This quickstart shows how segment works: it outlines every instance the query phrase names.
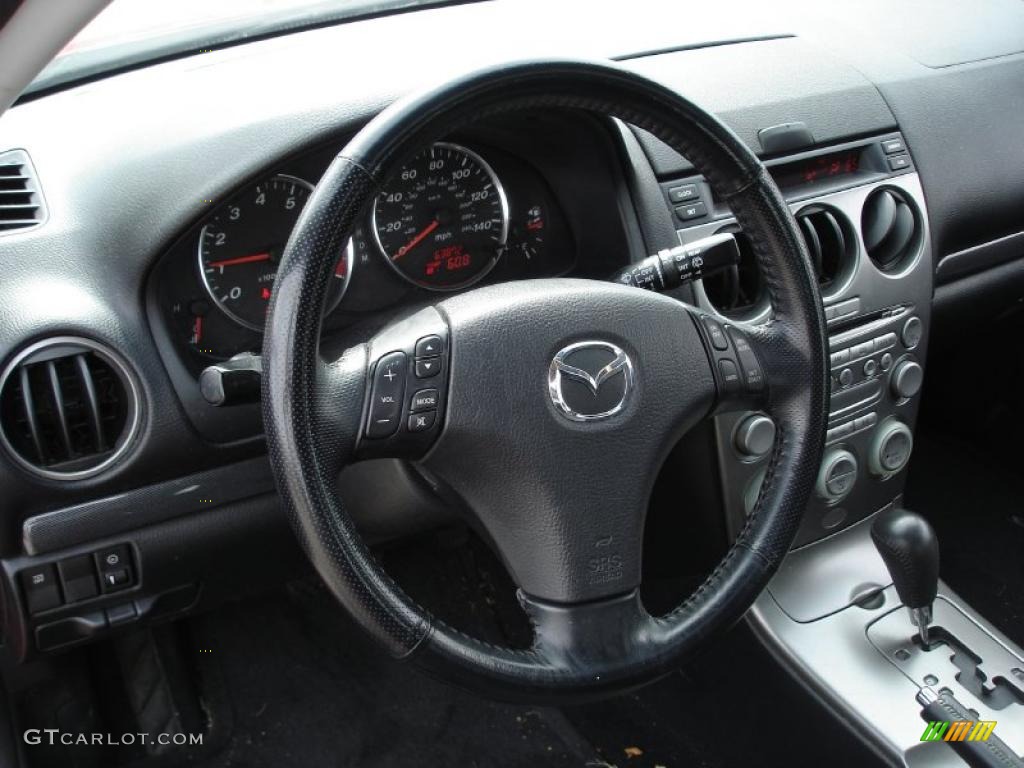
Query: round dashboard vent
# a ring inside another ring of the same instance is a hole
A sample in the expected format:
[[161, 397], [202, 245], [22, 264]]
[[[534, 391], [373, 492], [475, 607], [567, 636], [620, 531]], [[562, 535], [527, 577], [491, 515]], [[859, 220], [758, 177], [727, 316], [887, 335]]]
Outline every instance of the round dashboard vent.
[[729, 225], [715, 232], [730, 232], [735, 235], [740, 252], [740, 260], [738, 264], [708, 277], [703, 280], [703, 287], [708, 300], [717, 311], [728, 317], [738, 320], [748, 320], [760, 314], [767, 306], [767, 298], [752, 246], [746, 235], [735, 225]]
[[801, 210], [795, 217], [807, 246], [818, 280], [822, 292], [827, 293], [839, 286], [851, 272], [855, 263], [856, 241], [848, 220], [843, 214], [827, 206], [813, 205]]
[[110, 350], [90, 340], [70, 337], [46, 339], [25, 349], [10, 362], [0, 376], [0, 438], [16, 463], [36, 475], [55, 480], [79, 480], [98, 474], [111, 465], [127, 450], [138, 428], [139, 420], [138, 388], [126, 365]]
[[873, 191], [866, 199], [862, 211], [862, 229], [865, 247], [869, 257], [878, 268], [887, 272], [898, 270], [910, 260], [918, 250], [921, 236], [919, 215], [915, 206], [902, 191], [889, 187], [882, 187]]

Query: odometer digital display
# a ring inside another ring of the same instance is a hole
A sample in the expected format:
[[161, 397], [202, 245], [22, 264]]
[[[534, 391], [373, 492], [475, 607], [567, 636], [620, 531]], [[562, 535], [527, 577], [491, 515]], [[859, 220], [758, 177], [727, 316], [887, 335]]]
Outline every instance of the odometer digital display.
[[500, 256], [508, 235], [509, 218], [507, 201], [503, 188], [490, 166], [478, 155], [463, 147], [448, 143], [439, 143], [410, 160], [387, 184], [374, 203], [373, 229], [379, 247], [389, 264], [408, 280], [422, 287], [440, 290], [450, 290], [467, 286], [481, 279], [494, 265]]

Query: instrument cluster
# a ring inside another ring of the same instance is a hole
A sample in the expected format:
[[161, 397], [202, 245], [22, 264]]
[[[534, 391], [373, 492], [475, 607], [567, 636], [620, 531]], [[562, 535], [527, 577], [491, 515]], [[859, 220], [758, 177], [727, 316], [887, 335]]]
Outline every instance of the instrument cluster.
[[[451, 292], [490, 282], [564, 275], [574, 269], [577, 248], [564, 214], [542, 174], [522, 158], [494, 147], [442, 141], [420, 151], [386, 183], [339, 254], [324, 312], [325, 334], [440, 292]], [[293, 229], [318, 180], [337, 151], [334, 147], [298, 157], [214, 202], [212, 210], [190, 228], [159, 263], [154, 281], [157, 303], [183, 360], [192, 371], [242, 352], [258, 352], [278, 265]]]

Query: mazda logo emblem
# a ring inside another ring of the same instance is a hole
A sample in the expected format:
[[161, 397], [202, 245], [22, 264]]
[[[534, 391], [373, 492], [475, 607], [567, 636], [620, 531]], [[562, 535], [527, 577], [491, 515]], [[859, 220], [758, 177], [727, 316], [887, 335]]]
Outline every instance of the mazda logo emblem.
[[608, 418], [620, 412], [624, 407], [633, 386], [634, 376], [632, 360], [620, 347], [604, 341], [583, 341], [566, 346], [557, 353], [551, 362], [548, 379], [551, 400], [562, 415], [573, 421], [593, 421]]

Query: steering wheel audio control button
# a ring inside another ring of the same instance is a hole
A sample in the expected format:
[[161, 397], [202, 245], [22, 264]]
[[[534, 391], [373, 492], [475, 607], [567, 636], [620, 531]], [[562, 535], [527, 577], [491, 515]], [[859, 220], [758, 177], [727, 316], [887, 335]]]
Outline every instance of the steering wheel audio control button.
[[413, 394], [411, 401], [410, 408], [411, 412], [416, 413], [431, 410], [435, 410], [438, 406], [438, 389], [430, 388], [432, 389], [422, 389]]
[[430, 378], [437, 375], [441, 370], [441, 364], [439, 359], [435, 358], [429, 359], [415, 360], [415, 374], [417, 378]]
[[425, 411], [427, 412], [409, 414], [407, 427], [410, 432], [419, 432], [428, 430], [433, 427], [436, 419], [437, 410]]
[[436, 335], [428, 335], [418, 340], [415, 347], [415, 354], [416, 358], [422, 358], [435, 357], [440, 355], [443, 349], [441, 338]]
[[392, 352], [382, 357], [377, 364], [374, 376], [366, 433], [366, 438], [383, 438], [391, 436], [398, 430], [404, 396], [407, 366], [407, 355], [402, 352]]

